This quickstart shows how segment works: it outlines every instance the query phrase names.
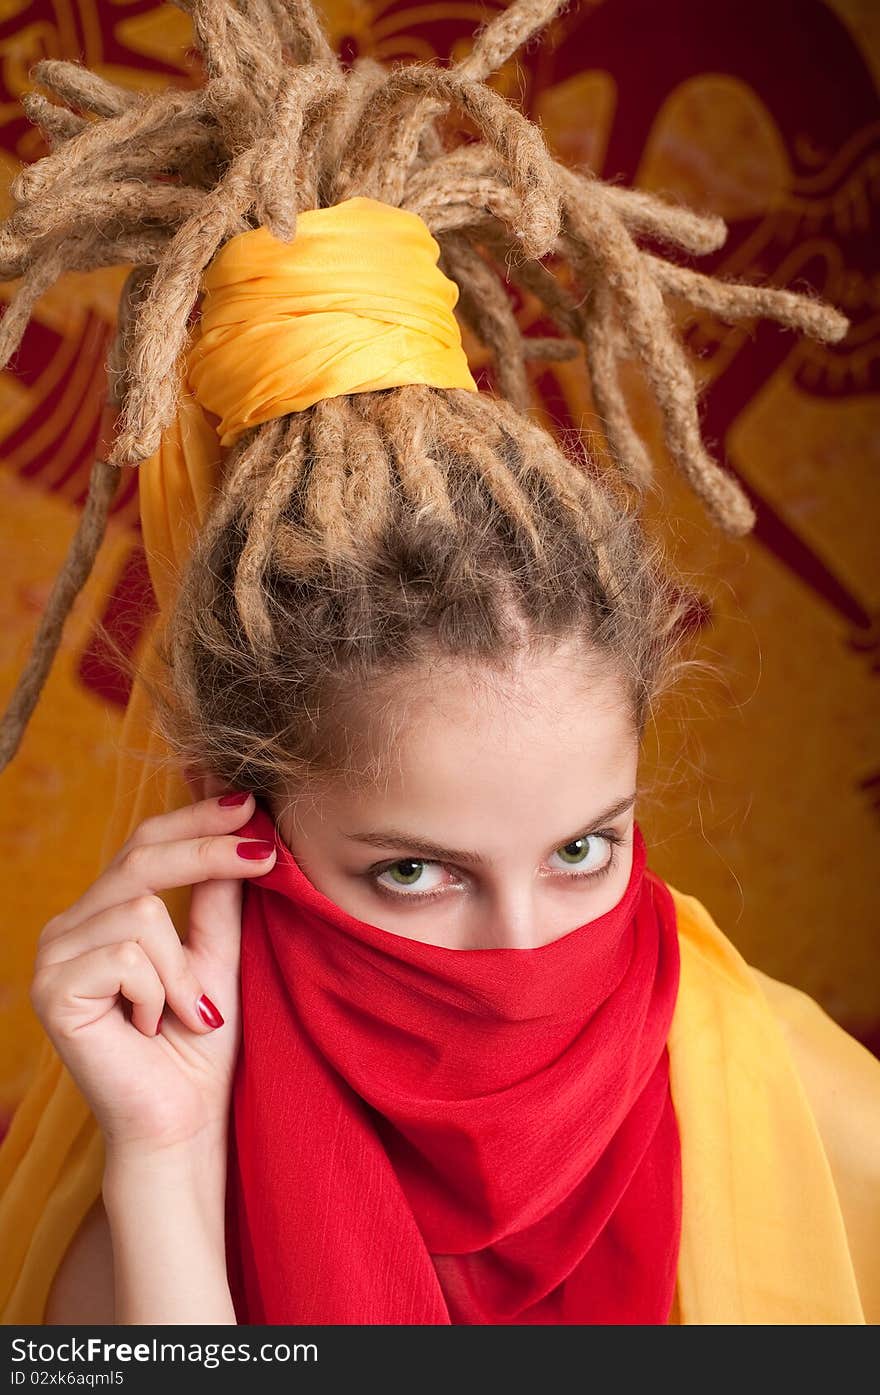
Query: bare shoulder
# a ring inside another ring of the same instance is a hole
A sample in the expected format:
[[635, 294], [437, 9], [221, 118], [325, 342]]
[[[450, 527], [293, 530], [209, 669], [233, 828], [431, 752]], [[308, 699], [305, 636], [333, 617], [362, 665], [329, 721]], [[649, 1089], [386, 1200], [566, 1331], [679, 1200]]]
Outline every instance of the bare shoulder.
[[818, 1127], [837, 1190], [867, 1321], [880, 1324], [880, 1060], [838, 1024], [810, 995], [751, 966], [783, 1032]]
[[56, 1274], [49, 1292], [44, 1318], [44, 1325], [77, 1325], [81, 1324], [112, 1325], [114, 1321], [114, 1284], [112, 1243], [109, 1223], [100, 1194], [80, 1225]]

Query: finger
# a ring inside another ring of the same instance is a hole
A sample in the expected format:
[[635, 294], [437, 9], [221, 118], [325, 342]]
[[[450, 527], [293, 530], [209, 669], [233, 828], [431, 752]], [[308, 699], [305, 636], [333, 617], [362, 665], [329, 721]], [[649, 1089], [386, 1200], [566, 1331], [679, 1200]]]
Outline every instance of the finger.
[[68, 1039], [84, 1026], [100, 1020], [115, 1008], [120, 994], [131, 1004], [131, 1023], [145, 1035], [154, 1037], [165, 999], [164, 988], [155, 967], [139, 944], [132, 941], [123, 941], [93, 949], [73, 959], [41, 969], [35, 974], [31, 987], [31, 1001], [47, 1032], [56, 1039]]
[[253, 793], [232, 791], [221, 791], [206, 799], [152, 816], [141, 821], [113, 858], [115, 864], [134, 846], [144, 843], [160, 843], [182, 838], [191, 838], [206, 834], [231, 832], [240, 827], [254, 815], [256, 805]]
[[[202, 962], [216, 963], [226, 971], [233, 970], [237, 974], [240, 961], [241, 915], [243, 893], [241, 881], [232, 879], [214, 879], [192, 886], [186, 943], [193, 957]], [[202, 783], [202, 793], [209, 798], [223, 795], [222, 782], [208, 774]]]
[[194, 885], [216, 878], [238, 880], [265, 874], [275, 862], [278, 844], [229, 835], [214, 835], [157, 843], [144, 842], [133, 845], [119, 860], [112, 863], [61, 920], [78, 923], [110, 907], [146, 894], [153, 894], [166, 890]]
[[140, 945], [155, 969], [163, 986], [165, 999], [181, 1022], [194, 1032], [202, 1033], [212, 1030], [200, 1015], [197, 1004], [206, 990], [191, 961], [191, 957], [181, 942], [166, 906], [158, 896], [143, 896], [96, 914], [52, 942], [38, 957], [37, 969], [71, 961], [94, 949], [114, 943], [131, 942]]
[[243, 896], [243, 884], [241, 880], [227, 879], [213, 879], [193, 886], [191, 891], [186, 945], [196, 964], [215, 964], [225, 970], [237, 971], [240, 962], [241, 916]]

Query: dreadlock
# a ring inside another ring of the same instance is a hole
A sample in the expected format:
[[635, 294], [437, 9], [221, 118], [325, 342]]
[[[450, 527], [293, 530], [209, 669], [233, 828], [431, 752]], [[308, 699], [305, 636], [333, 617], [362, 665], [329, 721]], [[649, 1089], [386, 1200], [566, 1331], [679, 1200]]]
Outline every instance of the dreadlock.
[[[539, 129], [484, 81], [563, 8], [565, 0], [515, 0], [476, 35], [471, 53], [452, 67], [420, 62], [386, 68], [366, 57], [344, 70], [306, 0], [174, 0], [190, 16], [207, 77], [199, 89], [145, 94], [122, 89], [73, 62], [40, 61], [31, 74], [65, 105], [31, 92], [21, 100], [52, 148], [12, 182], [13, 211], [0, 228], [0, 277], [23, 279], [0, 324], [0, 367], [16, 352], [35, 302], [66, 271], [129, 263], [109, 365], [108, 400], [117, 410], [115, 439], [93, 468], [85, 510], [0, 730], [1, 764], [13, 757], [45, 681], [70, 607], [93, 567], [122, 469], [150, 457], [175, 412], [176, 371], [206, 266], [229, 238], [260, 225], [287, 243], [296, 236], [298, 212], [365, 195], [419, 214], [441, 246], [440, 268], [459, 286], [458, 315], [492, 357], [497, 394], [413, 385], [333, 398], [247, 430], [229, 449], [208, 525], [197, 540], [159, 647], [168, 670], [167, 690], [154, 694], [163, 730], [176, 753], [242, 789], [276, 790], [283, 772], [310, 776], [339, 769], [342, 756], [334, 737], [361, 701], [378, 711], [403, 667], [439, 654], [498, 667], [552, 637], [575, 635], [625, 676], [637, 729], [669, 676], [684, 618], [682, 593], [661, 568], [661, 547], [643, 536], [639, 505], [654, 482], [650, 460], [629, 417], [619, 375], [623, 360], [636, 358], [658, 404], [670, 458], [724, 534], [741, 537], [754, 526], [754, 511], [736, 480], [708, 455], [700, 436], [695, 378], [665, 303], [669, 295], [732, 323], [762, 315], [831, 343], [846, 334], [848, 320], [814, 296], [712, 279], [639, 246], [637, 238], [696, 255], [715, 251], [727, 237], [724, 222], [606, 182], [553, 160]], [[586, 450], [567, 453], [530, 414], [529, 361], [569, 360], [583, 352], [605, 441], [606, 469]], [[560, 335], [531, 338], [520, 331], [504, 280], [537, 297]], [[451, 110], [474, 125], [479, 138], [452, 146], [440, 123]]]

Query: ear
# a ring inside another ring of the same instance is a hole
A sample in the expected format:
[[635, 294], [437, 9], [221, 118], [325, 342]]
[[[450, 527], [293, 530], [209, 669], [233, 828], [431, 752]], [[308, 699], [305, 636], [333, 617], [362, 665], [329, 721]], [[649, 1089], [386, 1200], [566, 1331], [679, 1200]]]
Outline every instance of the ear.
[[193, 803], [224, 793], [224, 783], [211, 774], [198, 767], [190, 766], [184, 766], [182, 773], [190, 792]]
[[202, 784], [202, 798], [208, 798], [218, 796], [227, 792], [227, 786], [220, 780], [211, 774], [205, 774]]

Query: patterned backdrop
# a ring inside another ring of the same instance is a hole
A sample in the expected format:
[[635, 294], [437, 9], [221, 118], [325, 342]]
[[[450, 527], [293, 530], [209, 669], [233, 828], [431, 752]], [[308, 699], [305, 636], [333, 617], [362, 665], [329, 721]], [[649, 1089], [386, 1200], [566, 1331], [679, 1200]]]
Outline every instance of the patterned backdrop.
[[[880, 181], [877, 79], [880, 66], [880, 3], [859, 0], [573, 0], [566, 13], [491, 80], [538, 122], [561, 160], [724, 216], [731, 233], [723, 250], [693, 263], [703, 270], [820, 293], [849, 314], [853, 330], [836, 348], [821, 347], [767, 322], [730, 329], [705, 316], [677, 314], [701, 378], [703, 436], [744, 485], [758, 512], [755, 533], [735, 542], [718, 534], [665, 458], [655, 409], [634, 369], [626, 388], [664, 488], [650, 515], [691, 591], [700, 653], [718, 672], [695, 680], [660, 714], [644, 758], [651, 791], [640, 811], [654, 869], [680, 889], [698, 896], [751, 963], [804, 989], [873, 1050], [880, 1048], [880, 973], [878, 969], [880, 780], [876, 699], [880, 644], [877, 551], [880, 431], [877, 379], [880, 274], [871, 254]], [[138, 529], [135, 470], [119, 493], [95, 573], [75, 606], [46, 692], [15, 762], [2, 777], [0, 864], [6, 921], [0, 952], [0, 1131], [28, 1082], [41, 1032], [27, 997], [35, 942], [45, 919], [75, 898], [95, 875], [126, 688], [94, 634], [98, 617], [131, 653], [152, 605]], [[9, 695], [82, 503], [95, 446], [121, 269], [66, 276], [40, 300], [21, 347], [0, 381], [0, 534], [8, 584], [0, 593], [0, 701]], [[189, 21], [179, 9], [145, 0], [0, 0], [0, 189], [6, 214], [10, 179], [46, 148], [19, 108], [32, 62], [43, 57], [78, 59], [118, 83], [145, 90], [200, 81]], [[460, 58], [477, 27], [506, 0], [324, 0], [319, 7], [336, 48], [346, 61], [366, 52], [383, 61]], [[532, 365], [536, 404], [555, 433], [597, 428], [581, 359], [559, 365]], [[480, 386], [493, 385], [486, 354], [464, 334]], [[517, 301], [520, 323], [540, 333], [538, 305]], [[0, 286], [5, 303], [17, 283]]]

